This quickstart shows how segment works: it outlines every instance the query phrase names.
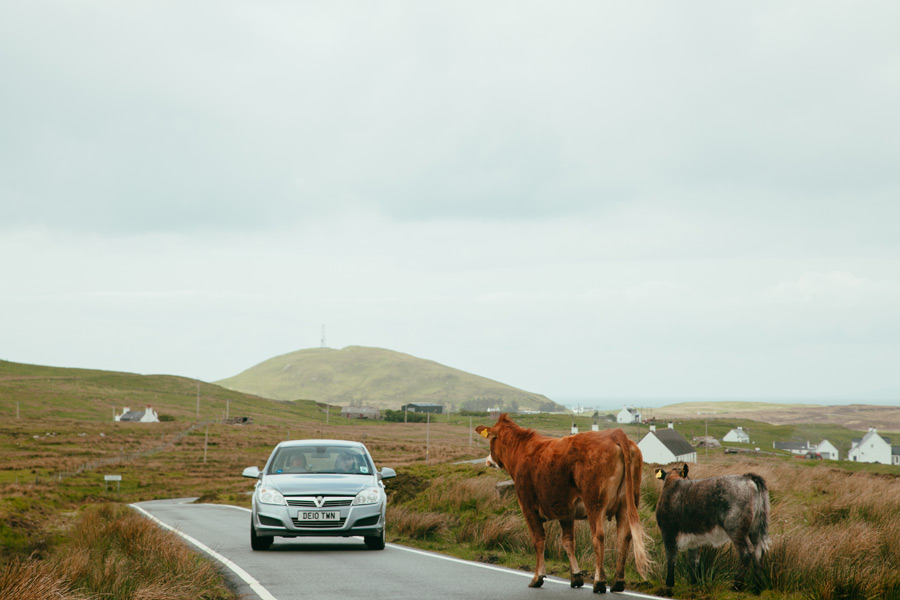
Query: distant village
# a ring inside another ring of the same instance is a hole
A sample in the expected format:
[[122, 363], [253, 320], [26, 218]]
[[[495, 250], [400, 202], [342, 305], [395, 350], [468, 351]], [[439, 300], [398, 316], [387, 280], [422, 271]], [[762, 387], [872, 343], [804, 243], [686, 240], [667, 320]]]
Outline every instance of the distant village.
[[[644, 420], [640, 411], [633, 407], [625, 406], [614, 416], [618, 424], [648, 424], [649, 431], [637, 442], [646, 463], [665, 464], [676, 462], [697, 463], [697, 449], [721, 449], [722, 442], [751, 445], [749, 433], [739, 426], [731, 430], [720, 440], [710, 436], [695, 437], [690, 441], [674, 427], [674, 422], [669, 421], [665, 428], [658, 428], [655, 423]], [[891, 438], [879, 435], [875, 427], [870, 427], [863, 437], [853, 439], [850, 450], [845, 457], [841, 457], [838, 449], [826, 439], [818, 442], [774, 441], [772, 449], [809, 459], [839, 460], [900, 466], [900, 446], [893, 446]], [[152, 407], [147, 407], [143, 410], [133, 410], [126, 406], [121, 414], [114, 414], [115, 422], [159, 422], [159, 417]], [[382, 412], [376, 407], [364, 406], [346, 406], [341, 409], [341, 418], [375, 420], [383, 418]], [[433, 403], [408, 403], [398, 410], [389, 412], [418, 415], [444, 414], [444, 405]], [[752, 449], [730, 446], [724, 448], [724, 452], [761, 451], [759, 447]], [[241, 424], [252, 423], [252, 418], [235, 417], [228, 422]], [[487, 411], [493, 419], [500, 414], [500, 408], [492, 408]], [[519, 411], [523, 414], [533, 413], [538, 411]], [[577, 428], [573, 426], [571, 433], [578, 433]], [[599, 425], [594, 424], [592, 429], [597, 430]]]
[[[674, 462], [697, 462], [696, 448], [721, 448], [721, 442], [751, 444], [750, 434], [741, 427], [737, 427], [729, 431], [720, 441], [712, 437], [696, 437], [693, 444], [683, 435], [674, 429], [674, 423], [670, 421], [665, 429], [658, 429], [655, 424], [649, 424], [649, 431], [638, 443], [646, 463], [667, 464]], [[876, 427], [870, 427], [864, 437], [853, 439], [848, 455], [844, 459], [855, 462], [900, 465], [900, 446], [891, 446], [891, 439], [878, 434]], [[810, 442], [780, 441], [773, 442], [773, 449], [783, 451], [810, 459], [841, 460], [838, 449], [828, 440], [821, 440], [817, 445]], [[640, 412], [632, 407], [624, 407], [617, 415], [617, 422], [623, 424], [639, 424], [644, 422]], [[724, 450], [738, 452], [739, 448], [729, 447]]]

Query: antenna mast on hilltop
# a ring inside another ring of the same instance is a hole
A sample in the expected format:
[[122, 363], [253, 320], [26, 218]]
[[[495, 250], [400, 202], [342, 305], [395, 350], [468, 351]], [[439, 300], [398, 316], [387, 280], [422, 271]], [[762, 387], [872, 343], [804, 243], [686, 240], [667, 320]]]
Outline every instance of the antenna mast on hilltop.
[[326, 347], [325, 324], [322, 324], [321, 332], [321, 347], [324, 348]]

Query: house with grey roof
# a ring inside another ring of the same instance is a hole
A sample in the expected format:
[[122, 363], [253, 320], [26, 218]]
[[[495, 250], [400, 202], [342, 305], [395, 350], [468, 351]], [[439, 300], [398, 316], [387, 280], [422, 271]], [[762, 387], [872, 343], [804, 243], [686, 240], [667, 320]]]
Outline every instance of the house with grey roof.
[[641, 440], [638, 444], [646, 463], [667, 464], [675, 462], [685, 462], [696, 463], [697, 459], [696, 451], [684, 436], [673, 428], [674, 424], [670, 423], [668, 428], [658, 430], [652, 425], [650, 430]]
[[891, 439], [880, 436], [875, 427], [869, 427], [867, 434], [862, 438], [852, 440], [851, 448], [848, 454], [848, 459], [852, 461], [861, 462], [887, 464], [900, 464], [900, 452], [895, 452], [895, 448], [891, 444]]
[[160, 422], [157, 414], [149, 405], [145, 410], [141, 411], [132, 410], [128, 407], [124, 407], [122, 415], [114, 415], [114, 421], [119, 422]]
[[773, 441], [773, 449], [788, 451], [793, 454], [798, 455], [804, 455], [810, 452], [815, 452], [815, 447], [810, 444], [809, 441], [802, 442], [790, 441], [785, 442], [781, 441]]
[[633, 407], [624, 407], [617, 415], [617, 422], [621, 424], [632, 424], [641, 422], [641, 413]]
[[739, 426], [734, 429], [730, 430], [723, 438], [723, 442], [750, 443], [749, 433]]

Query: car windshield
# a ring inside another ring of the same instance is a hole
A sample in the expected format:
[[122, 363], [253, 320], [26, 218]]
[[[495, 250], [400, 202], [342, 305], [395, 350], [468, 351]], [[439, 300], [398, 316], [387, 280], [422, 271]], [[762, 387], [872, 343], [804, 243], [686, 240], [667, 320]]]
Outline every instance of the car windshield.
[[268, 465], [267, 474], [322, 474], [329, 473], [352, 474], [363, 474], [370, 475], [374, 473], [374, 467], [365, 452], [358, 448], [342, 446], [324, 446], [280, 447]]

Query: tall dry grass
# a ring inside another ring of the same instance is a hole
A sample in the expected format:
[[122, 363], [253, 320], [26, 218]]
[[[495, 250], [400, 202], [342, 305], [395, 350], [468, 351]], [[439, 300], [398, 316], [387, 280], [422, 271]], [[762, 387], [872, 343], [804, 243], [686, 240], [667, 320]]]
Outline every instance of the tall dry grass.
[[99, 505], [86, 508], [74, 526], [68, 542], [58, 547], [45, 561], [19, 560], [10, 563], [0, 577], [0, 600], [101, 600], [234, 600], [235, 594], [225, 586], [216, 566], [209, 560], [190, 549], [174, 534], [164, 531], [125, 506]]

